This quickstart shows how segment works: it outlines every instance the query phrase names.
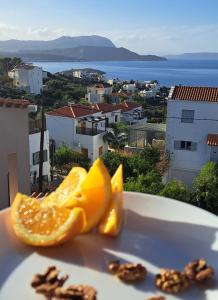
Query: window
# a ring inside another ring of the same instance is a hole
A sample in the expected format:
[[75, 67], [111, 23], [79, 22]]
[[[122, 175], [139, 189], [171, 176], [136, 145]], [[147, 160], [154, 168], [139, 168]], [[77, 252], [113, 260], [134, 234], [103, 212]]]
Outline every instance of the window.
[[[39, 164], [39, 152], [40, 154], [39, 150], [38, 152], [33, 153], [33, 165], [35, 165]], [[43, 150], [43, 162], [47, 162], [48, 160], [48, 152], [47, 150]]]
[[115, 123], [118, 122], [118, 117], [119, 116], [115, 115]]
[[99, 155], [100, 157], [103, 153], [103, 146], [99, 147]]
[[197, 151], [197, 144], [196, 142], [186, 141], [174, 141], [174, 149], [179, 150]]
[[194, 121], [194, 110], [182, 110], [181, 121], [183, 123], [193, 123]]

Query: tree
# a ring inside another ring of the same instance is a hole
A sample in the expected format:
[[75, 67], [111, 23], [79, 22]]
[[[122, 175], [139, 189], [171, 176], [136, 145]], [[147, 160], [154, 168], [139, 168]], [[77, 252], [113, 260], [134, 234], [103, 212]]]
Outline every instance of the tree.
[[212, 162], [207, 162], [202, 168], [199, 174], [196, 178], [193, 185], [193, 193], [192, 202], [197, 205], [216, 214], [218, 214], [218, 168], [216, 164]]
[[120, 149], [123, 149], [127, 141], [127, 134], [125, 133], [118, 133], [116, 132], [112, 129], [105, 134], [103, 138], [105, 142], [109, 142], [108, 143], [111, 147], [117, 151]]
[[185, 185], [182, 181], [178, 181], [174, 179], [166, 184], [160, 193], [160, 195], [166, 197], [179, 200], [181, 201], [188, 202], [190, 198], [190, 195]]
[[149, 171], [146, 175], [142, 174], [137, 177], [138, 178], [131, 177], [127, 178], [127, 179], [124, 185], [124, 189], [127, 191], [132, 191], [145, 193], [154, 194], [158, 194], [161, 190], [163, 187], [163, 185], [161, 181], [161, 175], [155, 170], [151, 170], [153, 171]]
[[61, 170], [61, 173], [65, 168], [67, 171], [72, 168], [73, 165], [78, 165], [87, 169], [89, 168], [90, 160], [86, 157], [79, 153], [74, 151], [70, 148], [67, 146], [63, 144], [62, 146], [58, 148], [54, 155], [54, 164], [57, 168]]

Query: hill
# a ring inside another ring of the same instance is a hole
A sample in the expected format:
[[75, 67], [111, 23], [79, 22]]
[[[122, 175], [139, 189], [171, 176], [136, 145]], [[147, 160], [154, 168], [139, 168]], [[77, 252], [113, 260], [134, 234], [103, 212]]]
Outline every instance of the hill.
[[33, 51], [57, 49], [72, 48], [82, 46], [90, 46], [111, 47], [115, 47], [115, 45], [108, 39], [107, 38], [95, 35], [91, 35], [93, 36], [79, 36], [77, 37], [63, 36], [59, 38], [52, 40], [47, 41], [33, 40], [19, 40], [13, 39], [5, 41], [0, 41], [0, 51], [10, 52], [25, 51]]
[[176, 55], [167, 55], [167, 58], [176, 59], [196, 60], [218, 60], [218, 52], [197, 52], [195, 53], [187, 53]]
[[1, 55], [8, 56], [16, 56], [27, 62], [46, 61], [132, 61], [136, 60], [149, 61], [159, 61], [166, 60], [165, 58], [153, 55], [140, 55], [125, 48], [107, 47], [85, 46], [80, 46], [80, 47], [61, 49], [54, 49], [41, 51], [43, 50], [35, 51], [26, 51], [12, 52], [14, 53], [8, 52], [0, 52]]

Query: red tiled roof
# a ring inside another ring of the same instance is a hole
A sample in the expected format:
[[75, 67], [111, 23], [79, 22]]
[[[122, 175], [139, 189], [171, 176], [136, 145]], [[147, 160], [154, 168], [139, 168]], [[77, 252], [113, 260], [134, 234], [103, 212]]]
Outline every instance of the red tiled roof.
[[90, 115], [91, 115], [100, 111], [96, 109], [85, 105], [77, 104], [73, 104], [71, 105], [62, 107], [46, 113], [47, 115], [60, 116], [64, 117], [75, 118]]
[[12, 107], [21, 108], [25, 108], [31, 103], [27, 100], [21, 99], [19, 99], [3, 98], [0, 97], [0, 106]]
[[93, 106], [95, 109], [99, 109], [98, 110], [103, 112], [104, 113], [111, 112], [121, 109], [116, 107], [118, 106], [112, 104], [106, 103], [96, 103], [98, 104], [94, 104]]
[[207, 145], [212, 146], [218, 146], [218, 134], [208, 134], [207, 141]]
[[138, 108], [142, 107], [141, 106], [141, 105], [135, 102], [126, 102], [126, 101], [120, 104], [118, 104], [115, 106], [117, 109], [121, 109], [121, 112], [125, 112]]
[[175, 86], [172, 96], [172, 100], [182, 100], [195, 101], [214, 102], [218, 102], [218, 88], [208, 87], [197, 87], [179, 86]]

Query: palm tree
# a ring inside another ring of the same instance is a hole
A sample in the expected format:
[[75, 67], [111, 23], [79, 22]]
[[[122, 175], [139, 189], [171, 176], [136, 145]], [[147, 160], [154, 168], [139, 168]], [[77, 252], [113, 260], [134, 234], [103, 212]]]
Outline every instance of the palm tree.
[[124, 147], [127, 140], [127, 134], [123, 132], [120, 133], [115, 131], [112, 129], [106, 133], [103, 138], [106, 143], [107, 141], [109, 145], [116, 151], [123, 148]]

